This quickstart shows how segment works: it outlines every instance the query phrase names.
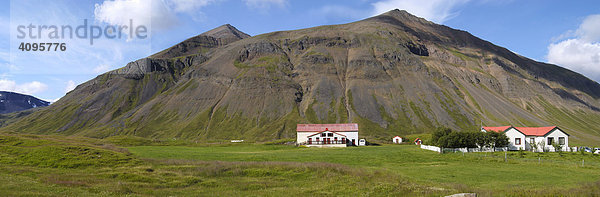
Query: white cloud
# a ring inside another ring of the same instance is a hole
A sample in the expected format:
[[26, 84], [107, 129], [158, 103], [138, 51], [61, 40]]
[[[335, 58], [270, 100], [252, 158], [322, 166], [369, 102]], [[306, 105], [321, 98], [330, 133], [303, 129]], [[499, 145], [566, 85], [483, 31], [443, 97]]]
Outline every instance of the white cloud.
[[204, 7], [216, 1], [217, 0], [171, 0], [167, 2], [172, 9], [176, 12], [186, 12], [188, 13], [193, 12], [197, 10], [202, 7]]
[[144, 25], [150, 28], [160, 30], [167, 29], [178, 23], [176, 13], [186, 13], [195, 17], [203, 14], [197, 10], [219, 0], [106, 0], [100, 4], [95, 4], [94, 16], [97, 21], [104, 22], [113, 25], [129, 25], [131, 20], [133, 20], [134, 25], [139, 24]]
[[96, 20], [113, 25], [129, 25], [131, 20], [136, 24], [144, 25], [150, 28], [164, 29], [172, 26], [177, 20], [173, 13], [170, 12], [164, 2], [160, 0], [107, 0], [100, 4], [95, 4], [94, 16]]
[[100, 64], [102, 65], [99, 65], [93, 69], [93, 72], [98, 74], [103, 73], [110, 70], [111, 68], [110, 66], [105, 64]]
[[596, 42], [600, 41], [600, 14], [596, 15], [591, 15], [585, 18], [581, 25], [579, 27], [576, 31], [576, 35], [578, 35], [583, 41], [590, 42]]
[[74, 81], [73, 80], [69, 80], [67, 83], [67, 84], [65, 88], [65, 93], [67, 93], [75, 89], [76, 87], [76, 85]]
[[458, 13], [454, 9], [458, 6], [463, 5], [471, 0], [429, 0], [425, 1], [421, 0], [382, 0], [372, 4], [374, 8], [373, 15], [378, 15], [389, 11], [395, 9], [405, 10], [412, 14], [440, 24], [453, 17]]
[[583, 74], [597, 81], [600, 81], [600, 15], [589, 15], [582, 23], [576, 31], [571, 30], [559, 37], [563, 39], [549, 45], [547, 57], [549, 63], [556, 64]]
[[243, 0], [248, 7], [255, 9], [263, 10], [264, 11], [268, 10], [273, 6], [275, 6], [281, 8], [285, 8], [288, 3], [288, 0]]
[[14, 92], [31, 95], [45, 90], [49, 87], [45, 84], [37, 81], [33, 81], [28, 83], [18, 84], [14, 81], [5, 79], [0, 79], [0, 90], [5, 91], [9, 91]]

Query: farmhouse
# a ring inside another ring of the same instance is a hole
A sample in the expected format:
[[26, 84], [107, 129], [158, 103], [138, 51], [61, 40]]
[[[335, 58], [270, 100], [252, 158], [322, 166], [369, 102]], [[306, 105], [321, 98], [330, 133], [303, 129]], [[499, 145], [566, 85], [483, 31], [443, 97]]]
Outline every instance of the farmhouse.
[[354, 123], [349, 123], [345, 124], [297, 124], [297, 144], [309, 146], [322, 147], [337, 147], [356, 146], [358, 142], [358, 124]]
[[483, 132], [492, 131], [501, 133], [505, 133], [509, 140], [509, 150], [533, 150], [537, 145], [537, 151], [555, 151], [552, 145], [553, 143], [557, 143], [561, 145], [563, 151], [568, 151], [568, 139], [569, 135], [558, 127], [557, 126], [539, 127], [523, 127], [503, 126], [498, 127], [482, 127], [481, 130]]

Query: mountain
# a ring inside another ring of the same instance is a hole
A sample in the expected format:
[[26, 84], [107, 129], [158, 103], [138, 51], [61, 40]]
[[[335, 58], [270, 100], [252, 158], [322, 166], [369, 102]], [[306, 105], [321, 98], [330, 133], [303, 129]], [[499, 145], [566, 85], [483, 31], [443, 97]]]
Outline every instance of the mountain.
[[13, 112], [21, 111], [33, 108], [49, 106], [50, 102], [44, 101], [29, 95], [27, 95], [11, 92], [4, 91], [0, 91], [0, 114], [12, 113]]
[[149, 57], [132, 62], [122, 68], [108, 72], [82, 84], [52, 105], [22, 118], [1, 129], [19, 132], [86, 136], [103, 138], [114, 135], [132, 135], [153, 138], [182, 138], [208, 141], [227, 139], [270, 140], [281, 138], [294, 138], [296, 123], [334, 123], [359, 122], [360, 136], [372, 140], [386, 140], [395, 135], [430, 132], [434, 127], [443, 126], [461, 130], [477, 130], [482, 125], [501, 125], [530, 126], [557, 125], [571, 134], [571, 144], [592, 144], [600, 141], [600, 84], [570, 70], [554, 65], [534, 61], [462, 31], [433, 23], [400, 10], [393, 10], [384, 14], [348, 24], [322, 26], [291, 31], [274, 32], [250, 37], [227, 24], [184, 41]]
[[229, 24], [226, 24], [199, 35], [186, 40], [172, 47], [151, 56], [153, 58], [160, 58], [164, 59], [204, 53], [206, 53], [208, 49], [214, 48], [226, 45], [233, 42], [246, 38], [250, 37], [249, 35], [240, 31], [234, 27]]

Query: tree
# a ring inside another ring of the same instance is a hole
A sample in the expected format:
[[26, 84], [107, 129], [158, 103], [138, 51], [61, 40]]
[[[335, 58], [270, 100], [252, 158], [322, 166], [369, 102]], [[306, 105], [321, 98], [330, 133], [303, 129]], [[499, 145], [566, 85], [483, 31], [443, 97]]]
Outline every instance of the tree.
[[509, 140], [507, 136], [503, 133], [493, 132], [486, 132], [490, 134], [491, 138], [491, 145], [493, 148], [500, 147], [505, 147], [509, 145]]
[[540, 140], [542, 141], [538, 142], [539, 147], [543, 150], [541, 151], [544, 152], [546, 151], [545, 144], [546, 144], [544, 140]]
[[562, 151], [563, 145], [560, 144], [556, 142], [553, 142], [552, 145], [553, 149], [554, 147], [555, 152], [559, 152], [559, 155], [562, 155]]
[[530, 143], [530, 146], [532, 150], [532, 152], [537, 152], [538, 148], [539, 147], [537, 143]]
[[479, 139], [481, 134], [480, 132], [461, 132], [453, 131], [448, 128], [438, 128], [432, 135], [432, 140], [433, 144], [440, 147], [451, 148], [476, 148]]
[[491, 135], [485, 132], [477, 132], [478, 134], [476, 136], [476, 143], [480, 148], [480, 149], [484, 147], [491, 147], [491, 142], [492, 140]]
[[447, 147], [442, 145], [443, 143], [438, 140], [442, 139], [445, 136], [449, 135], [452, 131], [450, 128], [442, 127], [440, 127], [436, 129], [432, 135], [431, 142], [434, 145], [442, 147]]

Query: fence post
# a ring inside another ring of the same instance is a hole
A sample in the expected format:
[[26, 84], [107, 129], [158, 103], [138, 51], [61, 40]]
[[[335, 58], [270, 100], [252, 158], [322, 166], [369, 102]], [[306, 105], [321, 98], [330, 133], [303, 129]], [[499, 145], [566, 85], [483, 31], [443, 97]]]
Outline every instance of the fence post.
[[584, 167], [584, 159], [582, 159], [582, 167]]
[[507, 162], [507, 151], [505, 151], [505, 162]]

